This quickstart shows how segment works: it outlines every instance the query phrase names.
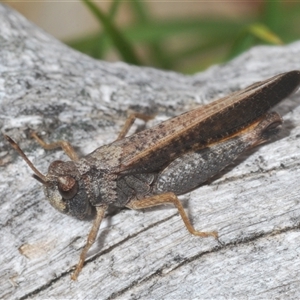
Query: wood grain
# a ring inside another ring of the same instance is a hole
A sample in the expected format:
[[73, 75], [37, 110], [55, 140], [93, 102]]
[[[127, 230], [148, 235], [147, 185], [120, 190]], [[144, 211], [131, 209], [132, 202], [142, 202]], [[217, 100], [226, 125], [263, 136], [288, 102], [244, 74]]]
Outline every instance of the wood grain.
[[[85, 242], [91, 223], [76, 220], [58, 213], [46, 202], [40, 185], [30, 176], [31, 172], [1, 136], [0, 168], [0, 299], [126, 299], [265, 298], [300, 298], [299, 275], [300, 167], [300, 94], [296, 93], [275, 108], [284, 118], [283, 128], [277, 139], [254, 150], [246, 155], [214, 181], [181, 198], [196, 229], [208, 231], [218, 230], [220, 237], [219, 243], [212, 238], [203, 239], [192, 236], [187, 232], [174, 208], [168, 206], [142, 211], [110, 211], [101, 228], [97, 242], [91, 250], [85, 266], [77, 282], [70, 282], [70, 273]], [[61, 151], [45, 151], [29, 138], [30, 130], [35, 130], [47, 141], [67, 138], [80, 154], [86, 154], [116, 138], [126, 118], [127, 110], [132, 109], [142, 112], [155, 112], [157, 116], [146, 125], [151, 126], [168, 118], [247, 86], [252, 83], [282, 72], [300, 68], [300, 42], [280, 47], [257, 47], [225, 65], [213, 67], [204, 72], [189, 76], [147, 68], [140, 68], [120, 63], [109, 63], [94, 60], [72, 50], [54, 39], [5, 6], [0, 4], [0, 120], [1, 130], [15, 139], [40, 171], [45, 173], [50, 162], [56, 159], [67, 159]]]

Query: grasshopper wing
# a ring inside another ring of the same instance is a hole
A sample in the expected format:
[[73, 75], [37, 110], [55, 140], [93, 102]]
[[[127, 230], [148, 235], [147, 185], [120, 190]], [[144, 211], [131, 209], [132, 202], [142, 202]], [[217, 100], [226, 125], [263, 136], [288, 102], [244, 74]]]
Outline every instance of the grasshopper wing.
[[291, 71], [274, 76], [264, 81], [258, 82], [242, 90], [215, 101], [209, 104], [192, 110], [170, 119], [149, 129], [143, 131], [113, 143], [122, 145], [123, 152], [120, 163], [119, 170], [122, 174], [152, 172], [159, 171], [177, 157], [189, 151], [203, 148], [222, 139], [234, 134], [253, 123], [264, 115], [267, 111], [296, 90], [300, 83], [300, 71]]

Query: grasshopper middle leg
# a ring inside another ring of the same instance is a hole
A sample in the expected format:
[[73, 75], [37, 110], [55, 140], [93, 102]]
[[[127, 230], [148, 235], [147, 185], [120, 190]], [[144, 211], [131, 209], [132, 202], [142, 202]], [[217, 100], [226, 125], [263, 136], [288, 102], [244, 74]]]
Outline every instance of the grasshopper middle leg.
[[128, 117], [116, 140], [120, 140], [120, 139], [124, 138], [130, 129], [134, 122], [137, 118], [142, 120], [146, 122], [154, 118], [154, 116], [150, 116], [145, 114], [134, 112], [135, 113], [131, 113]]

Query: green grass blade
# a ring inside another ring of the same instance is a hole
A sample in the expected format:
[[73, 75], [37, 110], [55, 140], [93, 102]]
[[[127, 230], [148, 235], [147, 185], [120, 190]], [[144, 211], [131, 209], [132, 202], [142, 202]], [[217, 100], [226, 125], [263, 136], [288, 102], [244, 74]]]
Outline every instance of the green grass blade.
[[140, 65], [139, 59], [135, 53], [133, 48], [131, 44], [129, 43], [125, 37], [111, 21], [92, 1], [88, 0], [82, 0], [90, 10], [96, 17], [99, 22], [103, 27], [105, 30], [107, 34], [111, 39], [116, 48], [123, 59], [125, 61], [132, 64]]
[[263, 24], [255, 23], [257, 24], [252, 24], [248, 29], [249, 33], [258, 38], [264, 42], [277, 45], [283, 44], [283, 43], [279, 36], [278, 36]]

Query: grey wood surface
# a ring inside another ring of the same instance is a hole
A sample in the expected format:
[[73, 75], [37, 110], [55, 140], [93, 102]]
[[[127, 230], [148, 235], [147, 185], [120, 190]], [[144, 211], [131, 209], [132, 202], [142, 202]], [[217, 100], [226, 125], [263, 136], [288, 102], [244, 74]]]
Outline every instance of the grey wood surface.
[[[299, 231], [300, 211], [300, 170], [300, 93], [296, 93], [281, 103], [276, 109], [284, 118], [284, 126], [275, 140], [250, 152], [229, 168], [216, 180], [186, 195], [181, 198], [196, 228], [203, 230], [218, 230], [220, 238], [219, 242], [211, 238], [202, 239], [189, 235], [175, 209], [167, 206], [143, 211], [111, 210], [103, 223], [96, 243], [90, 251], [85, 267], [75, 283], [69, 279], [92, 223], [77, 220], [55, 211], [46, 201], [39, 183], [32, 179], [30, 170], [0, 135], [0, 299], [7, 299], [229, 299], [300, 299], [300, 235]], [[0, 129], [15, 139], [41, 172], [46, 173], [49, 163], [56, 159], [67, 160], [62, 151], [45, 151], [29, 138], [29, 132], [34, 129], [47, 140], [68, 139], [82, 156], [115, 139], [130, 109], [157, 114], [156, 118], [148, 123], [149, 127], [161, 121], [278, 73], [300, 68], [300, 42], [280, 47], [256, 47], [227, 64], [213, 67], [204, 72], [190, 76], [152, 69], [94, 60], [70, 49], [30, 23], [17, 13], [0, 4]]]

